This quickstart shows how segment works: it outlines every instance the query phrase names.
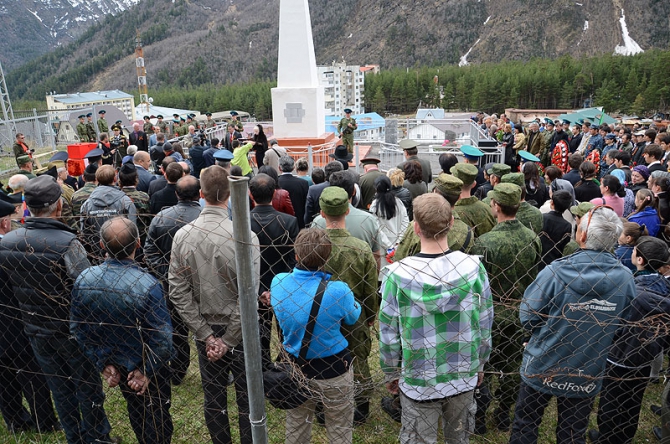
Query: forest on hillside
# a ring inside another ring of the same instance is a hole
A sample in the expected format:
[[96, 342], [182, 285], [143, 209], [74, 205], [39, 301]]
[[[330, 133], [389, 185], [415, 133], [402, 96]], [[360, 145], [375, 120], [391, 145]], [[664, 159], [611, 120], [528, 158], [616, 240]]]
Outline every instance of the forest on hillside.
[[[547, 109], [576, 109], [586, 106], [602, 106], [606, 112], [650, 116], [658, 112], [667, 113], [670, 109], [670, 51], [653, 50], [633, 56], [617, 56], [609, 55], [580, 59], [564, 56], [555, 60], [536, 59], [526, 62], [514, 61], [463, 66], [450, 65], [428, 68], [386, 70], [376, 74], [368, 74], [365, 79], [365, 110], [383, 115], [414, 113], [418, 107], [437, 107], [452, 111], [470, 111], [499, 112], [509, 107]], [[221, 85], [206, 83], [196, 86], [173, 86], [150, 90], [149, 95], [161, 106], [197, 110], [201, 112], [237, 109], [246, 111], [260, 120], [271, 119], [271, 89], [277, 82], [264, 81]], [[193, 70], [191, 80], [197, 76], [197, 70]]]

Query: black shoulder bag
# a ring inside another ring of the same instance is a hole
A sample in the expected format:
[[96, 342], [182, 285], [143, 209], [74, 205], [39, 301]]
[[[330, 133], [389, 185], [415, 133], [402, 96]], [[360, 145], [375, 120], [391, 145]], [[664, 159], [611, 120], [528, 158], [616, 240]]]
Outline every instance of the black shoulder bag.
[[[308, 398], [308, 392], [306, 388], [306, 379], [298, 367], [293, 363], [285, 361], [274, 362], [272, 369], [263, 372], [263, 382], [265, 395], [269, 402], [276, 408], [286, 410], [296, 408], [305, 403]], [[325, 280], [321, 280], [317, 289], [312, 305], [309, 319], [302, 342], [299, 357], [299, 362], [304, 364], [315, 326], [317, 317], [325, 290], [327, 282]]]

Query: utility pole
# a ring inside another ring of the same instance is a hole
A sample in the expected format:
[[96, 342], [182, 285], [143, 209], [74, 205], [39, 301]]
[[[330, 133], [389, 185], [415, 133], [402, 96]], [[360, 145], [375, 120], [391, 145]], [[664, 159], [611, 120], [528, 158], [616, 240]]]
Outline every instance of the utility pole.
[[14, 119], [14, 115], [5, 80], [4, 72], [0, 62], [0, 105], [2, 109], [2, 115], [0, 121], [0, 125], [2, 125], [2, 130], [0, 130], [0, 153], [2, 150], [2, 146], [6, 145], [10, 147], [13, 145], [16, 132], [16, 125]]

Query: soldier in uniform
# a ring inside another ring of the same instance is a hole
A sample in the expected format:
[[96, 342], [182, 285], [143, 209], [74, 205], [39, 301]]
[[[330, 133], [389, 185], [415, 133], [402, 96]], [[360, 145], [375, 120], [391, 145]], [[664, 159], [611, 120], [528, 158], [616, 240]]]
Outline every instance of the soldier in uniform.
[[197, 122], [194, 121], [195, 115], [196, 114], [190, 113], [186, 115], [186, 121], [185, 125], [187, 129], [190, 125], [192, 125], [197, 128]]
[[484, 184], [486, 181], [484, 177], [484, 169], [479, 166], [480, 161], [484, 154], [481, 150], [473, 146], [467, 145], [462, 145], [460, 150], [463, 155], [465, 163], [473, 165], [478, 169], [478, 173], [475, 179], [475, 185], [471, 191], [472, 195], [475, 195], [480, 186]]
[[238, 112], [234, 110], [230, 112], [231, 118], [230, 124], [232, 124], [236, 132], [243, 133], [244, 129], [244, 127], [243, 123], [239, 120], [239, 116]]
[[549, 118], [545, 118], [546, 125], [546, 129], [542, 134], [543, 139], [542, 144], [541, 154], [539, 155], [540, 161], [544, 167], [550, 166], [551, 158], [551, 143], [555, 133], [555, 125], [553, 121]]
[[378, 311], [377, 281], [377, 262], [368, 244], [350, 234], [345, 225], [345, 216], [349, 211], [349, 197], [347, 192], [340, 187], [332, 186], [324, 190], [319, 199], [321, 214], [325, 218], [327, 232], [332, 244], [332, 250], [324, 269], [328, 273], [332, 274], [332, 278], [347, 283], [352, 291], [356, 300], [362, 307], [361, 315], [353, 326], [342, 325], [343, 333], [349, 344], [349, 348], [353, 356], [354, 380], [356, 384], [354, 424], [364, 424], [369, 414], [369, 399], [373, 391], [373, 384], [368, 363], [371, 347], [370, 327], [374, 324]]
[[511, 173], [502, 176], [501, 183], [512, 183], [518, 185], [522, 190], [520, 206], [515, 218], [520, 221], [523, 225], [539, 235], [543, 227], [543, 213], [537, 208], [525, 201], [526, 193], [524, 175], [523, 173]]
[[100, 133], [106, 133], [110, 130], [109, 129], [107, 122], [105, 118], [106, 112], [105, 110], [100, 110], [98, 113], [100, 117], [98, 118], [97, 123], [98, 129]]
[[[519, 320], [519, 305], [525, 290], [533, 281], [537, 275], [537, 267], [541, 257], [541, 239], [531, 230], [522, 225], [515, 217], [521, 201], [521, 187], [510, 183], [500, 183], [488, 194], [491, 199], [491, 208], [496, 217], [498, 223], [491, 231], [476, 239], [470, 254], [482, 255], [482, 261], [488, 273], [495, 306], [495, 316], [492, 334], [493, 348], [489, 362], [490, 370], [495, 373], [502, 372], [496, 395], [499, 405], [494, 414], [494, 422], [499, 430], [508, 431], [511, 425], [510, 411], [517, 398], [519, 386], [519, 372], [523, 349], [523, 338], [525, 334]], [[475, 434], [486, 434], [485, 418], [490, 398], [486, 393], [489, 385], [483, 384], [477, 404]]]
[[144, 121], [143, 126], [143, 130], [147, 136], [154, 134], [153, 125], [150, 120], [150, 116], [146, 115], [143, 118]]
[[93, 117], [93, 113], [88, 113], [86, 114], [87, 120], [86, 126], [88, 137], [88, 141], [91, 142], [96, 142], [97, 140], [97, 135], [95, 129], [95, 125], [94, 125], [92, 117]]
[[188, 132], [188, 125], [186, 124], [187, 120], [184, 116], [180, 116], [179, 119], [179, 123], [176, 129], [175, 130], [175, 134], [173, 134], [177, 137], [181, 136], [185, 136]]
[[79, 122], [76, 127], [78, 136], [81, 143], [89, 142], [89, 135], [87, 127], [85, 121], [86, 115], [83, 114], [78, 116]]
[[[447, 235], [448, 244], [451, 250], [459, 250], [467, 253], [473, 244], [475, 238], [473, 230], [465, 223], [461, 219], [457, 212], [452, 212], [454, 222]], [[459, 179], [451, 174], [441, 173], [435, 180], [435, 187], [432, 192], [439, 194], [447, 200], [452, 207], [454, 207], [460, 196], [463, 186], [463, 182]], [[420, 252], [420, 239], [414, 231], [413, 224], [410, 224], [406, 230], [399, 245], [398, 246], [393, 257], [393, 261], [396, 262], [406, 257], [414, 255]]]
[[75, 192], [71, 200], [72, 208], [72, 212], [75, 217], [81, 216], [81, 207], [85, 201], [89, 198], [92, 192], [97, 187], [97, 182], [95, 176], [98, 167], [97, 163], [89, 163], [85, 169], [83, 174], [84, 186]]
[[360, 161], [363, 166], [365, 173], [360, 177], [359, 184], [361, 191], [361, 198], [359, 204], [359, 208], [366, 210], [368, 210], [375, 196], [376, 191], [374, 184], [376, 179], [385, 174], [379, 170], [378, 165], [381, 161], [379, 158], [372, 156], [368, 154]]
[[127, 155], [127, 149], [129, 145], [126, 136], [122, 133], [120, 124], [115, 123], [112, 127], [113, 134], [110, 138], [110, 151], [113, 157], [113, 164], [115, 167], [119, 167], [123, 158]]
[[354, 132], [357, 128], [357, 124], [355, 119], [351, 117], [352, 110], [348, 108], [344, 109], [345, 117], [341, 119], [338, 125], [337, 129], [339, 137], [342, 139], [342, 144], [346, 146], [349, 153], [353, 153], [354, 143]]
[[167, 123], [163, 120], [164, 118], [161, 114], [157, 115], [157, 122], [156, 126], [160, 129], [160, 132], [167, 135], [168, 133], [168, 129], [169, 127]]
[[487, 164], [488, 166], [486, 173], [489, 177], [489, 181], [481, 185], [477, 190], [475, 194], [478, 198], [488, 205], [489, 203], [487, 196], [489, 190], [490, 192], [496, 184], [500, 183], [502, 177], [507, 174], [511, 173], [511, 167], [508, 165], [500, 163], [495, 163], [493, 164]]
[[495, 225], [495, 220], [490, 207], [480, 201], [474, 196], [471, 195], [471, 190], [475, 185], [475, 180], [478, 173], [477, 168], [473, 165], [465, 163], [460, 163], [451, 168], [453, 175], [461, 180], [464, 184], [459, 198], [454, 207], [454, 211], [469, 227], [473, 228], [477, 237], [489, 232]]
[[396, 167], [403, 171], [403, 166], [405, 162], [415, 160], [421, 164], [423, 177], [423, 181], [428, 185], [432, 180], [432, 171], [430, 162], [426, 159], [422, 159], [418, 157], [418, 144], [415, 140], [405, 139], [399, 143], [400, 148], [404, 151], [405, 161], [401, 163]]
[[212, 128], [216, 128], [217, 124], [216, 123], [212, 118], [212, 113], [210, 112], [208, 112], [204, 115], [206, 115], [205, 129]]

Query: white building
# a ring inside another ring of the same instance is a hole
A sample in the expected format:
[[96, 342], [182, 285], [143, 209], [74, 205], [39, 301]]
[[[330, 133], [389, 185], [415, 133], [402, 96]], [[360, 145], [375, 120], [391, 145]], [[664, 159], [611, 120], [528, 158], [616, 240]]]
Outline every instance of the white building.
[[340, 116], [344, 115], [344, 109], [349, 108], [352, 110], [352, 114], [362, 114], [365, 112], [364, 101], [364, 77], [365, 73], [378, 71], [378, 67], [363, 67], [356, 65], [348, 65], [344, 62], [340, 63], [334, 63], [329, 66], [317, 66], [319, 82], [324, 89], [326, 116]]
[[130, 121], [135, 120], [135, 113], [134, 96], [119, 90], [112, 90], [108, 91], [103, 91], [89, 92], [70, 94], [48, 94], [46, 97], [47, 109], [51, 111], [68, 110], [72, 110], [90, 107], [114, 106], [123, 112]]

